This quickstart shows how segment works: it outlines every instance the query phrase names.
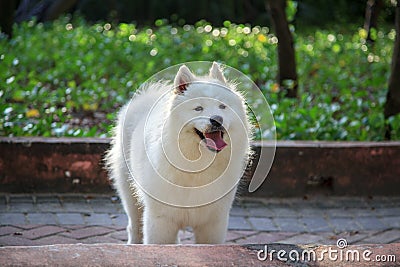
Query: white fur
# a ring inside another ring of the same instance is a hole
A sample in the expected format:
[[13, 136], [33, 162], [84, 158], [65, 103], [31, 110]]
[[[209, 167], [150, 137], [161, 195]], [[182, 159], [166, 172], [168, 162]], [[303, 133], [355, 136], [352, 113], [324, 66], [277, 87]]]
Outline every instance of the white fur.
[[[131, 103], [124, 106], [119, 114], [111, 148], [106, 158], [110, 174], [128, 217], [128, 243], [162, 244], [178, 242], [177, 237], [178, 231], [188, 226], [193, 228], [197, 243], [224, 243], [226, 234], [229, 213], [236, 191], [238, 182], [248, 161], [250, 151], [249, 144], [251, 129], [248, 120], [243, 97], [236, 91], [233, 85], [228, 84], [218, 65], [214, 62], [208, 77], [195, 77], [186, 66], [182, 66], [177, 73], [174, 83], [158, 82], [147, 85], [145, 89], [135, 95]], [[215, 115], [222, 116], [225, 130], [224, 140], [228, 145], [218, 153], [209, 150], [196, 133], [194, 127], [204, 133], [210, 125], [210, 117]], [[193, 190], [180, 187], [200, 187]], [[202, 105], [203, 111], [193, 110]], [[221, 104], [226, 105], [225, 109], [221, 108]]]

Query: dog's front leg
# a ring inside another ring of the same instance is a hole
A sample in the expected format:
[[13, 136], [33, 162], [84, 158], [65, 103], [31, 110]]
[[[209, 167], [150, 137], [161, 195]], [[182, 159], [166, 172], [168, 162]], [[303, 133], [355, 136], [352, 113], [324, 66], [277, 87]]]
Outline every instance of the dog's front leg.
[[163, 215], [151, 210], [144, 210], [144, 223], [143, 228], [144, 244], [173, 244], [177, 242], [177, 236], [179, 229], [177, 224], [168, 216]]
[[228, 226], [228, 214], [223, 214], [216, 216], [204, 224], [199, 225], [193, 228], [195, 236], [196, 242], [198, 244], [220, 244], [224, 243]]

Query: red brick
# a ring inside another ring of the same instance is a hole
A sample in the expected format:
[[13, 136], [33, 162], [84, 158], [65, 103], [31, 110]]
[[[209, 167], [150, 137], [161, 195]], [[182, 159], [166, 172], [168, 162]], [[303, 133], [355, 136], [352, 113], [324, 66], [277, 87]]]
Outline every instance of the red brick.
[[75, 230], [80, 229], [87, 227], [86, 225], [80, 224], [80, 225], [78, 224], [76, 225], [64, 225], [64, 228], [71, 230]]
[[[377, 233], [377, 231], [364, 231], [360, 232], [357, 231], [353, 232], [346, 232], [338, 234], [336, 234], [334, 239], [331, 238], [330, 240], [331, 242], [328, 241], [327, 244], [336, 244], [337, 239], [341, 238], [345, 238], [347, 240], [348, 244], [360, 244], [365, 243], [367, 242], [363, 241], [365, 238], [373, 235]], [[327, 235], [330, 233], [323, 233], [323, 235]], [[332, 233], [329, 234], [332, 235]]]
[[263, 232], [247, 237], [243, 238], [245, 239], [238, 240], [238, 243], [243, 244], [264, 244], [277, 242], [294, 235], [294, 233], [276, 232], [269, 233]]
[[108, 226], [106, 226], [115, 230], [115, 231], [126, 230], [126, 225], [122, 226], [118, 225], [113, 225], [111, 226], [112, 225]]
[[322, 240], [324, 238], [319, 235], [306, 233], [301, 233], [285, 239], [279, 241], [279, 243], [290, 244], [313, 244], [320, 243]]
[[88, 227], [76, 230], [72, 230], [69, 232], [64, 233], [61, 235], [75, 239], [82, 239], [94, 236], [100, 235], [104, 235], [113, 231], [114, 230], [104, 227], [99, 226], [96, 226], [92, 227]]
[[64, 232], [65, 230], [66, 229], [56, 226], [51, 225], [48, 225], [44, 226], [26, 231], [23, 231], [22, 233], [24, 237], [32, 240], [41, 238], [42, 237], [53, 235], [57, 233]]
[[117, 240], [121, 241], [126, 242], [128, 237], [127, 232], [126, 230], [121, 230], [117, 231], [111, 234], [111, 237]]
[[245, 236], [250, 236], [258, 233], [258, 231], [242, 230], [238, 230], [234, 231], [235, 233]]
[[[0, 246], [30, 246], [34, 245], [34, 242], [21, 236], [13, 235], [8, 235], [0, 237]], [[0, 258], [0, 262], [2, 262], [1, 260], [1, 256]]]
[[42, 226], [43, 225], [35, 224], [15, 224], [14, 226], [18, 227], [19, 228], [27, 230], [37, 228]]
[[255, 231], [228, 231], [227, 236], [226, 243], [233, 244], [241, 244], [245, 243], [242, 241], [252, 236], [259, 234], [259, 232]]
[[373, 243], [380, 244], [391, 243], [395, 241], [399, 241], [400, 239], [400, 230], [396, 229], [391, 229], [393, 230], [384, 231], [382, 232], [367, 238], [363, 240], [363, 242], [368, 243]]
[[2, 236], [12, 234], [16, 232], [20, 232], [21, 230], [22, 229], [12, 226], [0, 226], [0, 236]]
[[[237, 232], [238, 231], [228, 231], [227, 235], [226, 236], [226, 242], [232, 242], [238, 239], [240, 239], [244, 237], [245, 235], [242, 234]], [[254, 232], [252, 231], [247, 231], [250, 232]]]
[[34, 240], [35, 245], [45, 245], [62, 244], [75, 244], [80, 242], [77, 240], [62, 236], [58, 235], [53, 235], [51, 236], [50, 236], [38, 239], [39, 240]]

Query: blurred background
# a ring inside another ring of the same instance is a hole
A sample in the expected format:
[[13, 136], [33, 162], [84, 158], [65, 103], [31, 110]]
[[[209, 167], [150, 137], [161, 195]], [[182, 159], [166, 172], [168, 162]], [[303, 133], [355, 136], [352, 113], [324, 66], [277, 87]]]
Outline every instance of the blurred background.
[[[161, 2], [156, 0], [139, 0], [135, 1], [123, 0], [105, 0], [101, 1], [89, 0], [70, 0], [66, 1], [42, 0], [19, 1], [11, 0], [13, 6], [25, 11], [17, 14], [17, 20], [25, 19], [29, 16], [38, 16], [42, 18], [46, 12], [53, 12], [53, 18], [63, 12], [73, 13], [77, 12], [90, 22], [103, 21], [134, 23], [141, 25], [151, 25], [156, 20], [162, 18], [181, 24], [193, 24], [203, 19], [216, 26], [222, 26], [224, 21], [228, 20], [237, 23], [247, 23], [266, 26], [270, 25], [270, 15], [266, 10], [266, 0], [226, 0], [218, 1], [202, 0], [192, 4], [182, 0], [166, 0]], [[307, 26], [332, 26], [332, 24], [363, 23], [367, 1], [363, 0], [346, 1], [342, 0], [335, 1], [331, 0], [304, 0], [300, 1], [287, 1], [289, 6], [296, 4], [296, 15], [292, 23]], [[386, 0], [368, 2], [374, 2], [378, 5], [380, 21], [393, 23], [394, 15], [393, 2]], [[49, 10], [49, 6], [59, 4], [60, 8]]]
[[[182, 62], [202, 60], [217, 61], [238, 69], [250, 77], [261, 89], [274, 114], [278, 140], [292, 140], [379, 141], [400, 139], [400, 86], [399, 47], [396, 32], [400, 19], [396, 19], [400, 4], [395, 0], [317, 1], [306, 0], [300, 1], [270, 0], [198, 1], [194, 3], [178, 1], [79, 0], [12, 0], [0, 2], [0, 114], [0, 136], [39, 136], [108, 137], [115, 118], [116, 110], [128, 101], [140, 84], [162, 69]], [[258, 130], [256, 138], [267, 138]], [[247, 99], [254, 102], [258, 99]]]

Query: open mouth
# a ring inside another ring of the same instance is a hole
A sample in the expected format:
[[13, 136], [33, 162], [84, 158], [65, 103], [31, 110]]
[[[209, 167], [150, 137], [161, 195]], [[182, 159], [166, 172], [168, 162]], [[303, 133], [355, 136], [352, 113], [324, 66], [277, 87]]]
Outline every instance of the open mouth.
[[223, 139], [224, 134], [223, 130], [220, 129], [211, 131], [204, 132], [204, 133], [195, 128], [194, 127], [195, 131], [202, 141], [204, 141], [207, 148], [212, 151], [215, 152], [219, 152], [227, 145]]

